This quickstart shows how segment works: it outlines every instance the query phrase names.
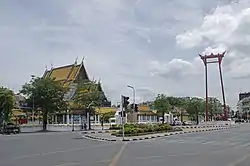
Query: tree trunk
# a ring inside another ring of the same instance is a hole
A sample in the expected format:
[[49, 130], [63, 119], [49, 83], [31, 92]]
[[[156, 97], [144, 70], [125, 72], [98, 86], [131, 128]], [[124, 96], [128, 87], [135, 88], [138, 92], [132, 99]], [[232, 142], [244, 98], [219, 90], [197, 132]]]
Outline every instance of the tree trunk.
[[183, 122], [183, 112], [182, 107], [180, 110], [181, 122]]
[[198, 126], [199, 122], [199, 115], [197, 110], [196, 115], [196, 123]]
[[89, 130], [91, 130], [91, 120], [90, 116], [91, 116], [89, 112], [88, 121], [89, 125], [88, 123], [89, 126]]
[[162, 112], [162, 124], [164, 124], [165, 120], [165, 115], [164, 117], [165, 113], [166, 112]]
[[48, 113], [46, 109], [44, 112], [43, 110], [43, 131], [47, 131], [47, 121]]

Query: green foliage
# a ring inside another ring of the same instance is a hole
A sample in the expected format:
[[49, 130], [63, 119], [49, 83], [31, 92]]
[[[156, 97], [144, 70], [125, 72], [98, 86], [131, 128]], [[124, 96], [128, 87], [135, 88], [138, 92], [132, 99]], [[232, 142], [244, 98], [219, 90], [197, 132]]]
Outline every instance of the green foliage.
[[109, 129], [112, 130], [120, 130], [122, 126], [120, 125], [114, 124], [112, 125], [111, 125]]
[[209, 110], [211, 120], [213, 116], [215, 114], [221, 113], [223, 112], [223, 108], [221, 103], [217, 98], [211, 97], [209, 99]]
[[36, 77], [32, 76], [31, 81], [22, 86], [22, 90], [20, 92], [25, 95], [27, 96], [27, 102], [35, 101], [34, 102], [35, 106], [42, 109], [43, 117], [43, 130], [46, 130], [48, 114], [60, 111], [64, 111], [68, 109], [68, 104], [64, 99], [64, 95], [67, 91], [67, 89], [61, 86], [61, 84], [53, 79], [49, 78], [44, 78]]
[[[9, 89], [4, 87], [0, 87], [0, 120], [1, 122], [1, 119], [8, 122], [10, 119], [11, 113], [12, 115], [12, 110], [14, 107], [14, 95], [13, 91]], [[3, 118], [1, 118], [2, 114], [3, 116]]]
[[77, 92], [74, 98], [74, 102], [77, 107], [85, 109], [92, 107], [97, 107], [101, 106], [104, 100], [105, 100], [105, 96], [103, 92], [100, 89], [100, 83], [96, 83], [95, 81], [86, 81], [88, 82], [83, 82], [78, 85], [78, 87]]
[[[175, 107], [177, 107], [181, 109], [187, 113], [191, 119], [195, 120], [196, 118], [197, 120], [197, 116], [200, 115], [204, 116], [205, 115], [206, 105], [205, 99], [201, 98], [193, 97], [179, 97], [167, 96], [163, 94], [159, 94], [156, 98], [154, 102], [151, 106], [152, 109], [156, 109], [161, 116], [163, 116], [163, 114], [167, 113], [172, 109]], [[213, 115], [218, 113], [222, 113], [222, 105], [218, 99], [213, 97], [210, 97], [209, 100], [209, 110], [211, 118], [212, 118]]]
[[[167, 124], [125, 124], [124, 129], [124, 134], [128, 136], [142, 135], [145, 134], [161, 132], [166, 132], [171, 131], [173, 130], [172, 126], [171, 126]], [[119, 132], [114, 135], [121, 136], [122, 132], [122, 130], [119, 131]], [[117, 126], [118, 129], [121, 129], [121, 126]]]
[[109, 123], [109, 119], [113, 117], [114, 117], [115, 113], [116, 112], [106, 112], [108, 113], [104, 113], [100, 115], [100, 118], [101, 122], [105, 123]]
[[164, 123], [164, 115], [165, 113], [169, 113], [169, 112], [172, 107], [170, 103], [169, 104], [169, 99], [166, 95], [162, 94], [158, 94], [158, 95], [155, 100], [154, 103], [154, 107], [157, 111], [162, 116], [163, 120], [162, 122]]
[[204, 103], [205, 103], [203, 99], [195, 97], [191, 98], [190, 98], [186, 101], [185, 108], [185, 109], [189, 115], [189, 116], [192, 120], [196, 120], [197, 121], [198, 114], [199, 115], [203, 113], [204, 113], [203, 107]]

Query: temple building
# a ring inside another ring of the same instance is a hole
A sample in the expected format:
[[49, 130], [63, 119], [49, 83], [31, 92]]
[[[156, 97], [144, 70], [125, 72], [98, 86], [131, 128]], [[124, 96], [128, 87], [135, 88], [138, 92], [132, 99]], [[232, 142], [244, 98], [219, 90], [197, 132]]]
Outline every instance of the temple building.
[[[62, 84], [62, 86], [66, 87], [70, 90], [66, 93], [64, 97], [66, 101], [69, 101], [71, 109], [64, 113], [58, 113], [50, 118], [49, 122], [53, 123], [70, 124], [74, 123], [75, 124], [79, 124], [83, 121], [86, 122], [86, 110], [84, 110], [74, 107], [73, 99], [76, 94], [77, 89], [80, 82], [85, 81], [91, 81], [89, 78], [88, 74], [84, 65], [83, 59], [79, 65], [76, 60], [73, 64], [58, 67], [54, 68], [53, 67], [49, 70], [46, 69], [43, 75], [44, 78], [48, 77], [54, 79]], [[103, 94], [104, 98], [101, 106], [104, 110], [107, 107], [111, 107], [111, 103], [107, 98], [101, 86], [101, 85], [99, 81], [96, 85], [99, 91]], [[90, 117], [91, 121], [94, 121], [98, 123], [99, 123], [100, 116], [98, 115], [102, 113], [102, 109], [98, 108], [99, 109], [96, 108], [95, 114]]]

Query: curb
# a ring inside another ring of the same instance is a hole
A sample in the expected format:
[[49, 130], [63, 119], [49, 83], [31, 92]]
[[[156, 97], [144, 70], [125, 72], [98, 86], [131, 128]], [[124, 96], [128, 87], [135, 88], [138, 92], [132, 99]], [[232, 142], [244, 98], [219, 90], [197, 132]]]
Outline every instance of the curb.
[[[188, 129], [199, 128], [217, 128], [226, 127], [222, 125], [217, 125], [219, 126], [174, 126], [174, 128]], [[104, 130], [102, 131], [82, 131], [82, 134], [96, 134], [100, 133], [98, 134], [103, 133], [111, 133], [116, 130]]]
[[174, 133], [167, 133], [163, 135], [152, 136], [139, 138], [123, 139], [125, 140], [110, 139], [104, 138], [92, 136], [90, 135], [86, 135], [82, 137], [93, 139], [96, 140], [108, 141], [109, 142], [122, 141], [126, 142], [131, 141], [138, 141], [151, 139], [163, 137], [166, 137], [174, 135], [180, 135], [185, 134], [198, 132], [215, 131], [229, 129], [228, 127], [220, 127], [218, 128], [202, 129], [198, 130], [188, 131], [182, 131]]
[[111, 131], [113, 130], [107, 130], [105, 131], [83, 131], [82, 134], [92, 134], [105, 133], [111, 133], [115, 130]]
[[177, 126], [178, 127], [183, 129], [192, 128], [220, 128], [225, 126], [223, 125], [210, 125], [206, 126], [179, 126], [181, 127]]

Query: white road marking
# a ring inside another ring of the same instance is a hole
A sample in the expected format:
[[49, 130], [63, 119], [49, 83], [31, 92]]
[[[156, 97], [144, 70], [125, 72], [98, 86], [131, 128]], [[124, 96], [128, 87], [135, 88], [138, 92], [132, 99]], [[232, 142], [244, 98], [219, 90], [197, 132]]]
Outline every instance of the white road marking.
[[82, 163], [78, 163], [74, 162], [75, 163], [66, 163], [54, 165], [51, 166], [72, 166], [81, 164]]
[[166, 156], [164, 156], [143, 156], [139, 157], [135, 157], [135, 159], [141, 160], [148, 159], [163, 158]]
[[237, 160], [233, 163], [232, 163], [229, 165], [227, 166], [236, 166], [241, 163], [248, 159], [250, 156], [250, 154], [248, 154], [244, 156], [238, 160]]
[[213, 144], [218, 142], [216, 141], [209, 141], [205, 142], [201, 142], [201, 144]]

